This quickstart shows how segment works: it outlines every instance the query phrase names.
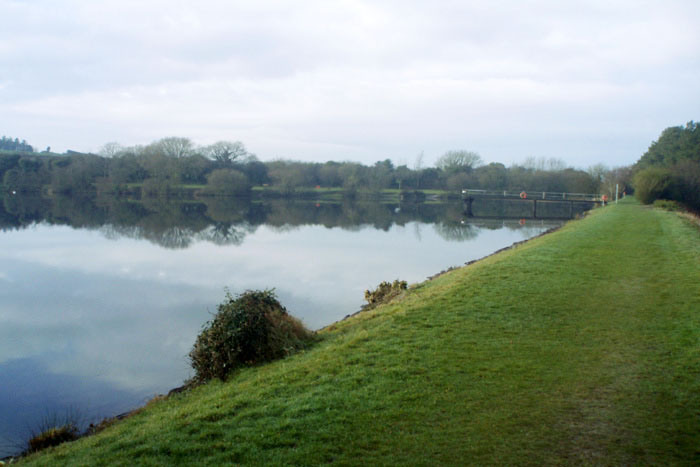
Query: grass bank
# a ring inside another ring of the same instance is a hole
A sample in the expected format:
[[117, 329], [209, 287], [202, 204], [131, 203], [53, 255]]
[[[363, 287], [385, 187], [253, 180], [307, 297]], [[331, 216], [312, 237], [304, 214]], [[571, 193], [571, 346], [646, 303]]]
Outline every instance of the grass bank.
[[311, 350], [279, 362], [241, 371], [226, 383], [215, 382], [150, 405], [140, 413], [95, 435], [28, 458], [27, 463], [50, 465], [145, 464], [315, 464], [326, 463], [379, 465], [490, 464], [697, 464], [700, 460], [700, 233], [696, 226], [672, 213], [646, 208], [631, 201], [596, 211], [558, 231], [417, 286], [395, 302], [324, 329], [322, 342]]

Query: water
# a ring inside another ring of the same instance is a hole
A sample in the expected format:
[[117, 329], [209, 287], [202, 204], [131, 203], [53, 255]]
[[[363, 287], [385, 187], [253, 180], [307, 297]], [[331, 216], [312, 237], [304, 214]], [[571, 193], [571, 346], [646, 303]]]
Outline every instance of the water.
[[504, 221], [472, 222], [463, 217], [462, 204], [331, 204], [311, 202], [282, 202], [254, 203], [226, 200], [176, 203], [105, 200], [50, 200], [5, 198], [0, 216], [0, 457], [11, 454], [44, 419], [71, 414], [85, 424], [135, 408], [153, 396], [179, 386], [192, 374], [186, 357], [199, 331], [225, 296], [225, 288], [236, 294], [247, 289], [274, 288], [281, 302], [310, 328], [319, 329], [361, 309], [365, 289], [376, 287], [381, 281], [399, 279], [417, 283], [451, 266], [458, 266], [558, 225], [561, 221]]

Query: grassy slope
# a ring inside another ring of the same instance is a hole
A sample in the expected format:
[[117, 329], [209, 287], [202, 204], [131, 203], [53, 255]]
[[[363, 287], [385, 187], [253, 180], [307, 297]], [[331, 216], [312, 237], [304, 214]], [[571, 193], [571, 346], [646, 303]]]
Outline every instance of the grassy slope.
[[324, 341], [314, 349], [281, 362], [243, 371], [226, 383], [215, 382], [185, 394], [152, 404], [147, 410], [94, 436], [29, 459], [40, 464], [95, 465], [99, 463], [139, 464], [204, 463], [315, 464], [333, 461], [344, 464], [514, 463], [518, 464], [617, 463], [692, 464], [700, 460], [700, 232], [671, 213], [651, 210], [630, 202], [598, 211], [553, 233], [420, 285], [397, 302], [326, 329]]

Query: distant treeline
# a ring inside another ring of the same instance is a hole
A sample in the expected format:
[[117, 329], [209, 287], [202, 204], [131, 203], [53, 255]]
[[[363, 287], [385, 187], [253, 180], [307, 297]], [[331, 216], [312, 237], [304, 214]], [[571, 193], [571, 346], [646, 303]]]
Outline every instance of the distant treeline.
[[29, 152], [33, 152], [35, 149], [24, 140], [20, 141], [17, 137], [13, 139], [5, 136], [0, 137], [0, 151], [8, 151]]
[[653, 142], [645, 154], [640, 158], [635, 167], [634, 184], [636, 191], [636, 195], [643, 203], [650, 203], [658, 199], [667, 199], [680, 202], [696, 210], [700, 210], [700, 124], [690, 121], [686, 125], [666, 128], [661, 134], [658, 140]]
[[354, 162], [330, 162], [320, 163], [280, 160], [262, 162], [241, 143], [222, 141], [209, 146], [198, 147], [188, 138], [168, 137], [145, 146], [123, 147], [116, 143], [106, 144], [99, 155], [73, 152], [62, 154], [21, 152], [17, 150], [0, 152], [0, 178], [5, 191], [68, 194], [84, 193], [109, 194], [137, 194], [147, 197], [173, 196], [184, 189], [194, 190], [201, 195], [248, 195], [256, 185], [283, 196], [291, 196], [308, 190], [329, 189], [341, 190], [344, 196], [351, 197], [366, 193], [378, 193], [389, 188], [404, 191], [427, 190], [442, 190], [456, 192], [464, 188], [589, 193], [614, 190], [615, 184], [627, 176], [626, 172], [611, 171], [599, 165], [585, 171], [568, 167], [560, 160], [530, 159], [523, 164], [507, 167], [500, 163], [484, 164], [478, 154], [468, 151], [449, 151], [439, 158], [435, 167], [423, 167], [421, 154], [412, 166], [394, 164], [389, 158], [369, 166]]

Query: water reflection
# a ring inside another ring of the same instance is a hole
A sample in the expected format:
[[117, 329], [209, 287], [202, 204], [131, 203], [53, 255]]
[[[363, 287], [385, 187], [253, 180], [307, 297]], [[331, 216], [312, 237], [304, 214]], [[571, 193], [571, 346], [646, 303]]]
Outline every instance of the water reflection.
[[[248, 199], [216, 198], [170, 202], [158, 199], [148, 199], [141, 201], [112, 198], [101, 199], [60, 197], [53, 199], [12, 196], [4, 198], [0, 208], [0, 230], [23, 229], [40, 222], [52, 225], [65, 225], [77, 228], [98, 229], [108, 238], [146, 239], [165, 248], [184, 249], [199, 241], [207, 241], [219, 245], [239, 245], [262, 224], [274, 228], [279, 232], [287, 232], [304, 225], [319, 225], [353, 231], [368, 226], [384, 231], [413, 222], [433, 224], [439, 235], [450, 241], [467, 241], [474, 238], [478, 229], [523, 228], [516, 223], [490, 219], [465, 219], [463, 203], [416, 203], [404, 205], [385, 203], [325, 203], [296, 200], [278, 200], [263, 202], [252, 202]], [[550, 225], [550, 221], [530, 221], [530, 225]]]
[[275, 288], [282, 303], [311, 328], [320, 328], [360, 309], [364, 291], [384, 280], [402, 279], [416, 283], [437, 272], [483, 256], [556, 225], [546, 221], [528, 222], [493, 220], [470, 222], [463, 217], [461, 204], [415, 204], [325, 203], [293, 201], [257, 202], [215, 199], [174, 203], [109, 199], [44, 199], [13, 197], [4, 199], [0, 211], [0, 380], [3, 384], [0, 393], [0, 440], [21, 438], [46, 413], [74, 405], [93, 418], [117, 414], [143, 401], [147, 396], [174, 388], [191, 374], [186, 357], [197, 334], [223, 297], [226, 286], [236, 293], [248, 289]]
[[94, 378], [86, 378], [65, 373], [57, 373], [45, 366], [45, 360], [40, 358], [21, 358], [0, 363], [0, 377], [3, 383], [0, 388], [0, 457], [22, 451], [30, 434], [36, 433], [43, 420], [59, 419], [68, 416], [84, 427], [94, 420], [99, 420], [107, 413], [122, 413], [144, 403], [144, 395], [117, 388]]

